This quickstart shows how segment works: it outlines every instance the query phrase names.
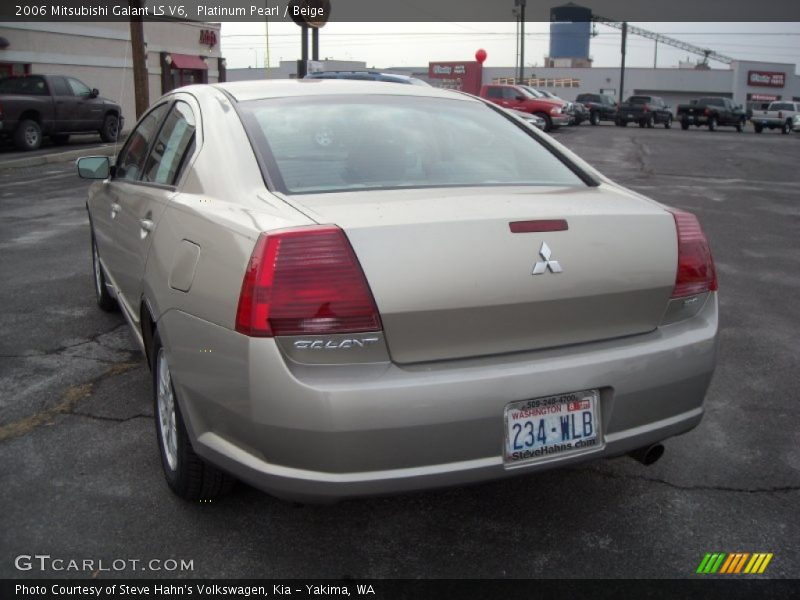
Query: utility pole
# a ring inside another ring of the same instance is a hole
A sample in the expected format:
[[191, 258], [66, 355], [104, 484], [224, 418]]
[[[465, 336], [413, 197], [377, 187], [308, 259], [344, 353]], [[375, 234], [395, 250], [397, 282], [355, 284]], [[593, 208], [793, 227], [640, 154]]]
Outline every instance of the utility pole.
[[656, 38], [655, 42], [654, 53], [654, 68], [657, 68], [657, 57], [658, 45], [658, 41]]
[[618, 102], [621, 104], [624, 100], [624, 85], [625, 69], [626, 51], [627, 29], [627, 22], [623, 22], [622, 29], [621, 54], [620, 86]]
[[[130, 31], [135, 101], [136, 119], [138, 120], [147, 109], [149, 105], [149, 86], [146, 62], [146, 52], [145, 47], [142, 16], [130, 16]], [[132, 8], [141, 9], [140, 0], [129, 0], [129, 6]], [[141, 11], [133, 9], [132, 13], [137, 14]]]
[[517, 81], [518, 84], [522, 84], [524, 75], [524, 47], [525, 25], [525, 12], [526, 0], [514, 0], [519, 9], [520, 32], [519, 45], [520, 52], [519, 53], [519, 65]]

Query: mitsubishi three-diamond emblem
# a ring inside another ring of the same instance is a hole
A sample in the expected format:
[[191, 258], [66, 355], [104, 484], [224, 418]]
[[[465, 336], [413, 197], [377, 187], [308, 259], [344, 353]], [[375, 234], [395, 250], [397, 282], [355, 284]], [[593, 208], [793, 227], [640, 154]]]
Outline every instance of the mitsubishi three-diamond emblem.
[[537, 275], [545, 273], [548, 268], [553, 273], [561, 273], [562, 269], [558, 261], [551, 259], [552, 252], [548, 245], [543, 241], [539, 253], [543, 260], [536, 262], [532, 271], [532, 275]]

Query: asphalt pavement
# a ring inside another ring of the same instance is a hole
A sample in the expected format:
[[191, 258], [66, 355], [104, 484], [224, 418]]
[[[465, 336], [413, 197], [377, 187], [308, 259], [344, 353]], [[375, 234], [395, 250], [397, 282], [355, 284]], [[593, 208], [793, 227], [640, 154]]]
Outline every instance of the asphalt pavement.
[[[0, 171], [0, 531], [0, 577], [404, 577], [628, 577], [689, 578], [707, 552], [773, 552], [765, 577], [800, 577], [800, 377], [799, 373], [800, 217], [800, 135], [622, 128], [584, 125], [555, 133], [555, 137], [612, 178], [661, 202], [697, 213], [709, 238], [719, 274], [721, 326], [719, 365], [705, 403], [706, 414], [699, 428], [666, 442], [666, 455], [650, 468], [624, 457], [483, 485], [382, 498], [350, 500], [331, 506], [291, 505], [240, 483], [231, 495], [214, 503], [190, 504], [173, 497], [163, 480], [155, 439], [149, 373], [120, 315], [102, 313], [94, 303], [85, 201], [88, 183], [78, 178], [72, 161]], [[37, 554], [93, 561], [88, 571], [20, 570], [16, 556]], [[126, 561], [123, 570], [100, 571], [99, 562]], [[192, 562], [173, 571], [151, 559]]]

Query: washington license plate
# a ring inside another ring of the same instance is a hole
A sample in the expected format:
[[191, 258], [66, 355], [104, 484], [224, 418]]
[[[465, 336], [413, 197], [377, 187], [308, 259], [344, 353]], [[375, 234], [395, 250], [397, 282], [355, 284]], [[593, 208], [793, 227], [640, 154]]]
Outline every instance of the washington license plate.
[[506, 406], [504, 411], [505, 429], [505, 440], [504, 463], [509, 466], [552, 459], [589, 450], [601, 444], [601, 437], [599, 413], [599, 390], [589, 390], [514, 402]]

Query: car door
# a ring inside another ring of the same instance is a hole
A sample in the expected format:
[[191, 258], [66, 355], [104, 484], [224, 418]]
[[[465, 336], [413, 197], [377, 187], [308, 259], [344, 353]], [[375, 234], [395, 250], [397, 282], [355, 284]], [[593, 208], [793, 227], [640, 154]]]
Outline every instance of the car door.
[[51, 76], [48, 81], [54, 104], [54, 116], [52, 133], [68, 132], [74, 130], [79, 118], [78, 108], [79, 100], [73, 93], [71, 88], [68, 84], [65, 77], [59, 76]]
[[75, 130], [86, 131], [99, 129], [103, 120], [103, 102], [96, 97], [92, 97], [91, 90], [86, 84], [72, 77], [66, 77], [67, 82], [71, 89], [76, 99], [76, 108], [78, 124]]
[[524, 105], [526, 96], [520, 89], [513, 87], [505, 87], [503, 90], [503, 101], [505, 102], [504, 106], [508, 108], [520, 110], [524, 110], [523, 104]]
[[93, 230], [100, 258], [105, 270], [118, 292], [125, 309], [130, 313], [130, 308], [121, 294], [121, 285], [128, 260], [120, 241], [124, 229], [122, 209], [124, 205], [129, 203], [128, 198], [137, 192], [138, 181], [151, 145], [169, 108], [169, 102], [162, 102], [151, 109], [139, 122], [129, 136], [116, 161], [112, 177], [102, 182], [100, 190], [91, 197], [89, 203]]
[[119, 203], [121, 207], [115, 233], [120, 264], [117, 283], [133, 312], [132, 317], [137, 321], [139, 316], [139, 305], [142, 294], [142, 280], [153, 235], [167, 205], [176, 192], [176, 184], [189, 156], [193, 151], [196, 118], [194, 110], [186, 101], [176, 100], [172, 105], [149, 146], [147, 155], [137, 180], [125, 184], [127, 192], [120, 196]]

